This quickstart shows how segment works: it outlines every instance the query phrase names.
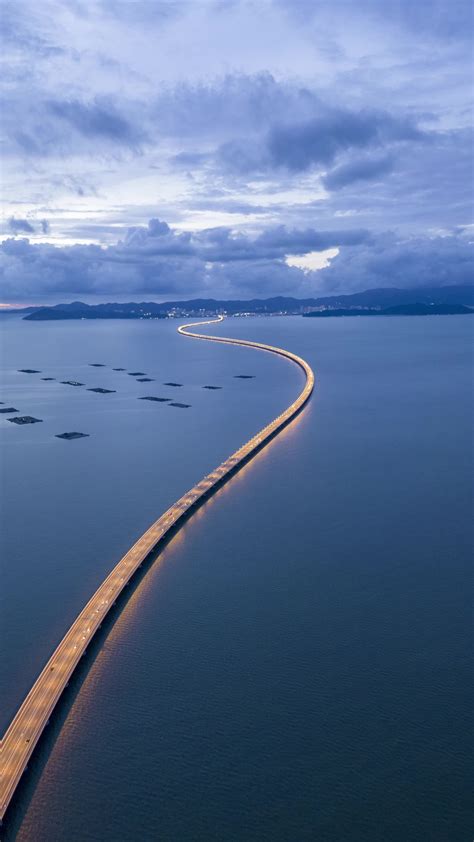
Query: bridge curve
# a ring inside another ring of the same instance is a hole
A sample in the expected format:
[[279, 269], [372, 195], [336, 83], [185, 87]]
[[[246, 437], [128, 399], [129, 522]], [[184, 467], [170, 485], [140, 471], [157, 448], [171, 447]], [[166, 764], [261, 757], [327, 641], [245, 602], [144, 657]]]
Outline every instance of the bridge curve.
[[0, 823], [4, 817], [21, 777], [51, 715], [79, 661], [85, 652], [95, 633], [125, 587], [143, 563], [164, 541], [170, 532], [179, 528], [192, 511], [206, 499], [286, 425], [303, 407], [309, 399], [314, 387], [314, 373], [306, 361], [289, 351], [261, 343], [192, 332], [189, 328], [223, 322], [224, 317], [179, 326], [178, 333], [196, 339], [254, 348], [284, 357], [301, 368], [306, 378], [304, 387], [292, 404], [180, 498], [155, 521], [114, 567], [79, 614], [51, 656], [18, 710], [0, 743]]

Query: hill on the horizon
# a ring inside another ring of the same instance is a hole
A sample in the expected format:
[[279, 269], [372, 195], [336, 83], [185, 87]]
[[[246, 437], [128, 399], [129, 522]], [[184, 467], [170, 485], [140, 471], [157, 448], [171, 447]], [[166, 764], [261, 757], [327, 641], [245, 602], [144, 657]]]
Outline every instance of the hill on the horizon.
[[391, 288], [380, 288], [349, 294], [302, 299], [280, 296], [263, 299], [237, 300], [193, 299], [183, 301], [110, 303], [88, 304], [78, 301], [50, 306], [33, 308], [29, 307], [24, 310], [26, 320], [107, 319], [140, 319], [163, 318], [169, 315], [196, 315], [219, 312], [225, 312], [231, 315], [242, 313], [263, 314], [301, 314], [312, 308], [337, 309], [359, 309], [364, 308], [381, 309], [403, 305], [419, 304], [432, 306], [459, 305], [474, 306], [474, 285], [467, 284], [442, 287], [423, 287], [407, 289]]

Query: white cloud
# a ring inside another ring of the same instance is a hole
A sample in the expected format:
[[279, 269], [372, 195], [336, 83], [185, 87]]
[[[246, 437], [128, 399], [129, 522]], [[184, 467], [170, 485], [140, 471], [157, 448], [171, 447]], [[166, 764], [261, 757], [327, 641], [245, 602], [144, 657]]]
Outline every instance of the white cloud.
[[321, 251], [312, 251], [300, 256], [294, 255], [287, 255], [285, 259], [286, 265], [296, 267], [306, 272], [319, 270], [328, 267], [332, 258], [336, 257], [339, 253], [339, 248], [331, 248]]

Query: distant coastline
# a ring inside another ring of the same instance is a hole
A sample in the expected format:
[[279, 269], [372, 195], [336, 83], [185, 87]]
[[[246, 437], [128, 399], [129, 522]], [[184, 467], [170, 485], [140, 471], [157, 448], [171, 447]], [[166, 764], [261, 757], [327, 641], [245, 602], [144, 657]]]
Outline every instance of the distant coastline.
[[442, 315], [455, 315], [474, 314], [474, 309], [463, 305], [429, 305], [418, 303], [412, 304], [400, 305], [383, 309], [368, 308], [366, 309], [339, 309], [341, 308], [321, 310], [305, 313], [302, 316], [311, 318], [316, 317], [320, 318], [335, 317], [380, 316], [419, 316]]
[[31, 306], [3, 311], [6, 315], [15, 313], [30, 321], [101, 319], [155, 319], [197, 317], [205, 317], [218, 315], [239, 316], [270, 315], [302, 315], [308, 317], [331, 317], [371, 315], [453, 315], [468, 314], [474, 311], [474, 284], [465, 284], [441, 287], [393, 288], [379, 288], [351, 294], [302, 299], [281, 296], [264, 299], [238, 300], [194, 299], [184, 301], [107, 303], [91, 304], [79, 301], [45, 306]]

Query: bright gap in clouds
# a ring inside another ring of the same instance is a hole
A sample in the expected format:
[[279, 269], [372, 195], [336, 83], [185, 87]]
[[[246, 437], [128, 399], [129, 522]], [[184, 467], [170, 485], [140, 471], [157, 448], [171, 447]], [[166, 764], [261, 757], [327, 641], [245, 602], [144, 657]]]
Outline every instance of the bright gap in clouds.
[[296, 267], [306, 272], [315, 271], [326, 268], [330, 265], [330, 261], [339, 254], [339, 248], [330, 248], [322, 251], [315, 251], [309, 252], [303, 255], [287, 255], [285, 261], [288, 266]]

